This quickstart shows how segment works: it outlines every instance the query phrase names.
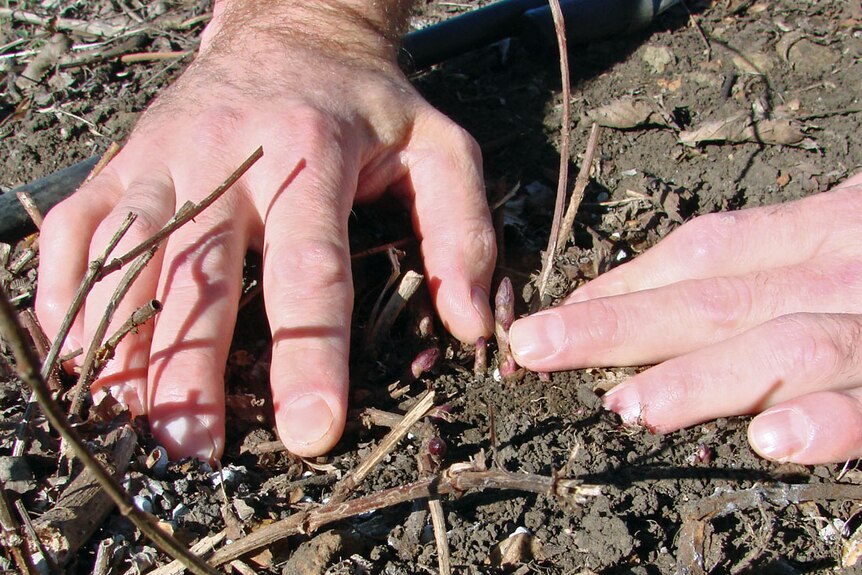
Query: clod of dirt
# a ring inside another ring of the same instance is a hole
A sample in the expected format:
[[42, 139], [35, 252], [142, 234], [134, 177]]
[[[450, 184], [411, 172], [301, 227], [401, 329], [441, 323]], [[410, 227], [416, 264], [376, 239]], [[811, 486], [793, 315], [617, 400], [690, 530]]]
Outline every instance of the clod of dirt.
[[676, 63], [676, 58], [670, 48], [653, 46], [649, 46], [645, 48], [642, 58], [646, 64], [650, 67], [653, 72], [657, 74], [662, 74], [671, 66]]
[[362, 551], [362, 543], [358, 538], [347, 533], [341, 533], [333, 531], [327, 531], [300, 545], [293, 553], [282, 569], [283, 575], [321, 575], [326, 572], [327, 567], [339, 559]]
[[24, 494], [29, 492], [36, 488], [36, 483], [33, 472], [24, 457], [2, 456], [0, 459], [0, 482], [6, 489], [20, 494]]

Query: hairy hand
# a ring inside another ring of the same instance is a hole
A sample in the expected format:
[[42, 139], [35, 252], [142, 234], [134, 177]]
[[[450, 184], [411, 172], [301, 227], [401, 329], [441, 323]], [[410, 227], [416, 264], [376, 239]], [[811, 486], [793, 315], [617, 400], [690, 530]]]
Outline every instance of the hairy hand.
[[[219, 457], [224, 445], [224, 370], [237, 310], [244, 256], [249, 249], [262, 251], [265, 304], [273, 338], [271, 382], [278, 432], [288, 449], [305, 457], [326, 452], [341, 437], [346, 413], [349, 329], [353, 298], [347, 235], [347, 220], [354, 202], [374, 200], [390, 189], [411, 210], [435, 304], [445, 325], [458, 339], [474, 341], [493, 327], [487, 296], [495, 252], [493, 232], [483, 190], [480, 154], [473, 139], [422, 99], [395, 66], [391, 43], [348, 11], [315, 12], [318, 3], [271, 3], [253, 13], [219, 11], [206, 31], [200, 56], [182, 77], [149, 108], [122, 151], [97, 178], [48, 214], [42, 232], [37, 311], [50, 335], [55, 332], [90, 259], [101, 252], [128, 212], [139, 217], [117, 249], [120, 254], [162, 226], [183, 202], [201, 200], [260, 145], [265, 156], [213, 206], [171, 236], [116, 312], [116, 325], [153, 296], [165, 306], [155, 323], [124, 343], [94, 388], [111, 392], [138, 413], [147, 413], [153, 431], [173, 456]], [[71, 334], [71, 347], [88, 341], [121, 274], [113, 274], [96, 286]]]
[[511, 332], [511, 345], [518, 361], [529, 368], [544, 371], [593, 366], [656, 364], [605, 394], [604, 406], [620, 414], [625, 422], [667, 432], [717, 417], [759, 413], [749, 427], [749, 442], [763, 457], [806, 464], [839, 461], [862, 456], [862, 248], [862, 177], [861, 173], [830, 192], [781, 205], [702, 216], [682, 226], [648, 252], [577, 289], [558, 307], [515, 322]]

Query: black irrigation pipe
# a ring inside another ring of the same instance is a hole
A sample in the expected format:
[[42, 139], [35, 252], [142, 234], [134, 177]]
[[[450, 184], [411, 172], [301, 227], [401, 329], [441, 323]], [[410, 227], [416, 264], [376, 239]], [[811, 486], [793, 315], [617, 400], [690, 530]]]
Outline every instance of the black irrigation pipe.
[[[518, 37], [530, 49], [547, 50], [555, 49], [556, 41], [552, 16], [546, 0], [499, 0], [483, 7], [406, 35], [400, 57], [402, 67], [409, 72], [421, 70], [450, 58], [510, 37]], [[646, 26], [659, 14], [677, 4], [681, 0], [561, 0], [569, 41], [574, 44], [581, 44], [600, 39], [626, 34]], [[92, 157], [8, 192], [0, 195], [0, 241], [14, 241], [33, 229], [33, 225], [17, 198], [17, 192], [28, 192], [42, 214], [73, 193], [81, 184], [98, 161], [98, 157]]]

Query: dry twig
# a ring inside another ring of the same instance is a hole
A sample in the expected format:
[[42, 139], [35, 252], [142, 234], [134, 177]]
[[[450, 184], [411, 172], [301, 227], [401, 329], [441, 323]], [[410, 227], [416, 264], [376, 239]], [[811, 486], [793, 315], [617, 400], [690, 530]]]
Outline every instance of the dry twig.
[[155, 254], [156, 247], [153, 247], [135, 260], [119, 283], [111, 297], [97, 326], [81, 368], [80, 374], [72, 393], [72, 399], [69, 411], [69, 415], [79, 415], [87, 392], [92, 381], [96, 379], [100, 370], [104, 365], [105, 361], [98, 361], [98, 353], [102, 347], [102, 343], [115, 311], [134, 282]]
[[550, 496], [581, 505], [589, 498], [601, 494], [597, 486], [583, 484], [580, 480], [530, 474], [515, 473], [502, 470], [485, 470], [484, 466], [471, 463], [459, 463], [451, 466], [438, 475], [345, 502], [330, 503], [307, 512], [301, 512], [266, 526], [218, 551], [210, 559], [210, 564], [218, 566], [299, 533], [310, 533], [328, 524], [368, 512], [415, 500], [446, 495], [459, 496], [470, 490], [498, 489], [522, 491]]
[[570, 201], [557, 237], [558, 247], [564, 247], [566, 243], [571, 235], [576, 215], [583, 199], [586, 188], [589, 182], [590, 171], [593, 163], [601, 129], [598, 123], [593, 122], [590, 133], [587, 146], [575, 184]]
[[29, 553], [27, 552], [26, 545], [22, 529], [11, 510], [11, 506], [6, 493], [4, 486], [0, 483], [0, 529], [2, 529], [2, 543], [4, 548], [8, 550], [12, 557], [21, 574], [29, 575], [39, 573], [32, 561]]
[[559, 52], [562, 85], [563, 117], [561, 130], [559, 177], [555, 207], [552, 225], [545, 257], [538, 281], [537, 296], [532, 306], [537, 309], [543, 308], [548, 284], [557, 252], [559, 232], [565, 206], [565, 198], [567, 189], [568, 175], [570, 128], [570, 81], [564, 17], [558, 0], [549, 0], [550, 7], [553, 17]]
[[198, 215], [218, 199], [256, 163], [263, 155], [263, 147], [258, 147], [233, 173], [212, 192], [198, 203], [188, 201], [182, 205], [172, 218], [157, 232], [121, 256], [114, 259], [102, 268], [100, 279], [119, 269], [145, 252], [159, 245], [164, 241], [175, 231]]
[[119, 152], [121, 149], [120, 145], [112, 141], [106, 150], [102, 155], [99, 160], [90, 172], [84, 181], [84, 185], [88, 183], [98, 176], [110, 162]]
[[41, 229], [43, 217], [39, 209], [30, 194], [24, 191], [19, 191], [16, 195], [17, 198], [37, 229]]
[[182, 560], [191, 572], [201, 575], [217, 575], [216, 571], [196, 556], [160, 528], [153, 517], [135, 507], [130, 497], [113, 477], [84, 445], [77, 432], [71, 425], [53, 398], [38, 368], [38, 361], [31, 349], [26, 345], [22, 330], [8, 297], [3, 293], [0, 299], [0, 330], [15, 358], [19, 377], [32, 389], [43, 412], [51, 424], [72, 448], [76, 455], [94, 474], [102, 487], [114, 501], [120, 511], [134, 523], [159, 549], [175, 558]]
[[[41, 379], [46, 382], [54, 369], [62, 346], [84, 302], [87, 295], [97, 280], [101, 269], [105, 261], [127, 231], [136, 218], [135, 214], [129, 214], [116, 232], [110, 239], [102, 254], [89, 264], [87, 273], [81, 283], [63, 319], [50, 349], [42, 364]], [[13, 455], [19, 456], [23, 454], [26, 448], [30, 420], [36, 404], [34, 391], [25, 410], [13, 450]]]
[[434, 395], [433, 390], [428, 390], [416, 403], [404, 417], [380, 442], [366, 459], [352, 471], [345, 476], [339, 484], [335, 486], [331, 499], [331, 503], [343, 502], [367, 476], [378, 463], [383, 460], [386, 456], [407, 433], [414, 423], [418, 422], [433, 407]]

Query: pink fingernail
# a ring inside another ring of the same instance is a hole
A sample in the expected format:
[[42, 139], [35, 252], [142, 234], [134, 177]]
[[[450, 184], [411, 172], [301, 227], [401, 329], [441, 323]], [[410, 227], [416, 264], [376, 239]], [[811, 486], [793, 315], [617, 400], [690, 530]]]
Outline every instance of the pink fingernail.
[[156, 419], [152, 424], [153, 430], [167, 449], [172, 458], [192, 457], [207, 461], [211, 461], [219, 457], [223, 448], [222, 441], [218, 439], [211, 429], [210, 422], [205, 418], [192, 415], [188, 416], [178, 416], [171, 419]]
[[561, 316], [556, 311], [545, 311], [517, 321], [512, 325], [509, 333], [510, 345], [518, 363], [539, 362], [549, 359], [556, 355], [563, 346], [566, 336], [566, 326]]
[[754, 418], [749, 427], [748, 433], [749, 441], [756, 452], [764, 457], [779, 461], [788, 461], [805, 450], [808, 446], [810, 441], [811, 427], [809, 419], [805, 415], [794, 409], [778, 409], [765, 412]]
[[327, 402], [319, 394], [309, 393], [299, 397], [285, 407], [281, 413], [282, 428], [285, 435], [284, 440], [299, 445], [307, 445], [315, 443], [324, 438], [332, 426], [334, 419], [332, 412]]
[[620, 384], [609, 391], [601, 398], [605, 409], [617, 413], [625, 424], [632, 425], [641, 424], [643, 411], [638, 393], [634, 386], [624, 384]]

